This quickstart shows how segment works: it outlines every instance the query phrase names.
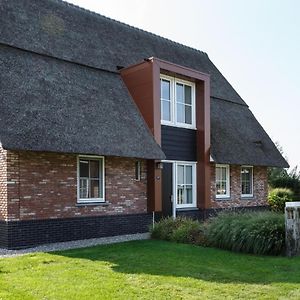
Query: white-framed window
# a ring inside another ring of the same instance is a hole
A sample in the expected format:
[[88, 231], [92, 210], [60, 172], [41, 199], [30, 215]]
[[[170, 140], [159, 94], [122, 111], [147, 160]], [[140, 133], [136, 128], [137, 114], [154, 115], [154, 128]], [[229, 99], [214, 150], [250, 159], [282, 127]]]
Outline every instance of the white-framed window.
[[78, 173], [77, 177], [78, 177], [77, 183], [78, 189], [77, 194], [78, 192], [77, 201], [78, 203], [101, 202], [105, 202], [104, 183], [104, 157], [94, 156], [78, 156]]
[[142, 170], [141, 165], [141, 161], [136, 161], [135, 164], [135, 179], [136, 181], [140, 181], [141, 179], [141, 172]]
[[242, 197], [253, 197], [253, 166], [242, 166], [241, 169], [241, 183]]
[[179, 208], [192, 207], [196, 207], [196, 163], [182, 162], [175, 162], [176, 181], [175, 179], [176, 185], [176, 201], [177, 199], [176, 207]]
[[160, 79], [161, 89], [161, 123], [164, 125], [169, 125], [179, 127], [189, 128], [196, 129], [195, 120], [195, 83], [176, 78], [164, 75], [161, 75]]
[[215, 178], [216, 183], [216, 197], [217, 199], [228, 198], [230, 197], [230, 169], [229, 165], [216, 164], [216, 180]]

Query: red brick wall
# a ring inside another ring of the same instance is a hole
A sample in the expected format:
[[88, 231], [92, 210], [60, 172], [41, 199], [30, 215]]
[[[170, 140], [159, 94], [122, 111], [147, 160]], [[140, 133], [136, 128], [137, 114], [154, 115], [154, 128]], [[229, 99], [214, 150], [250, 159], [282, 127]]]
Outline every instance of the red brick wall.
[[241, 198], [241, 176], [240, 174], [241, 170], [241, 166], [237, 165], [230, 165], [230, 199], [216, 199], [215, 174], [215, 164], [211, 164], [211, 207], [214, 208], [244, 207], [249, 206], [263, 206], [267, 205], [268, 184], [267, 179], [267, 167], [253, 167], [253, 198]]
[[8, 202], [9, 220], [16, 220], [44, 219], [53, 218], [62, 218], [86, 216], [143, 213], [147, 211], [146, 161], [142, 161], [142, 177], [140, 182], [135, 180], [135, 159], [108, 157], [105, 158], [105, 197], [108, 204], [92, 205], [87, 205], [77, 204], [77, 156], [69, 154], [43, 153], [33, 152], [16, 152], [8, 151], [8, 179], [11, 183], [8, 186]]
[[0, 220], [5, 220], [7, 217], [7, 183], [6, 185], [7, 180], [7, 176], [6, 157], [6, 152], [0, 145]]

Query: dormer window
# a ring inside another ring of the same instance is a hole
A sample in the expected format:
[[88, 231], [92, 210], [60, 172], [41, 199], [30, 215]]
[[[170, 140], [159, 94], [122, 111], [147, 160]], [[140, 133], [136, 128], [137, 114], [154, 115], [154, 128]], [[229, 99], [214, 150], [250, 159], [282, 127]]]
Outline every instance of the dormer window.
[[191, 82], [168, 76], [162, 75], [160, 80], [161, 84], [161, 124], [166, 125], [195, 129], [195, 84]]

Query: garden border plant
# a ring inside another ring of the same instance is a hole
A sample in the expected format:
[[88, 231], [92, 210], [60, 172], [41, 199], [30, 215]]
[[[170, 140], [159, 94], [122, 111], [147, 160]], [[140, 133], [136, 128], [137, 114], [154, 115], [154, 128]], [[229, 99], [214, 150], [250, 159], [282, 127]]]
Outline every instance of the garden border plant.
[[282, 255], [285, 251], [285, 228], [284, 215], [280, 213], [267, 211], [265, 212], [232, 212], [225, 211], [203, 223], [186, 218], [180, 217], [174, 220], [173, 218], [165, 218], [154, 224], [150, 231], [152, 239], [159, 239], [182, 243], [188, 243], [203, 246], [210, 246], [238, 252], [250, 253], [262, 255]]

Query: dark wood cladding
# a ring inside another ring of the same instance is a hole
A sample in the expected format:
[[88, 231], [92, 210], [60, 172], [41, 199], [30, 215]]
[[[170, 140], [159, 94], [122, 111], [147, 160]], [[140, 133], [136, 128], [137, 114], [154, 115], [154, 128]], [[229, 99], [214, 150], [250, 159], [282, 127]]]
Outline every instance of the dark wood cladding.
[[194, 161], [197, 161], [197, 131], [192, 129], [188, 129], [162, 125], [161, 132], [161, 141], [162, 149], [166, 156], [167, 161], [168, 160]]

